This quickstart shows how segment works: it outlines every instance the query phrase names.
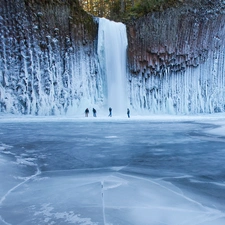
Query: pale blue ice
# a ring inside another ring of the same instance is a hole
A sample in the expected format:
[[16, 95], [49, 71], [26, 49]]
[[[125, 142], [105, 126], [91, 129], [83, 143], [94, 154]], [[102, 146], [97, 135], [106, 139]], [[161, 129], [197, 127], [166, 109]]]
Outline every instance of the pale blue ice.
[[225, 225], [225, 137], [213, 131], [219, 128], [219, 124], [224, 124], [225, 119], [221, 118], [215, 120], [206, 118], [202, 120], [165, 119], [162, 117], [158, 119], [143, 119], [89, 118], [28, 118], [16, 119], [12, 118], [0, 119], [0, 224], [7, 225], [65, 225], [69, 224], [96, 225], [214, 225]]

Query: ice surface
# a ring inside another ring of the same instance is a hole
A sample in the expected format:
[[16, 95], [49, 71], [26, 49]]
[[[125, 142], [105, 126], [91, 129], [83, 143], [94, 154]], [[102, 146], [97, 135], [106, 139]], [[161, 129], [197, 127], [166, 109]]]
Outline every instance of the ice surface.
[[129, 119], [124, 117], [81, 118], [55, 117], [50, 118], [30, 117], [0, 117], [0, 177], [1, 181], [0, 190], [0, 224], [23, 225], [45, 224], [120, 225], [134, 224], [139, 225], [223, 225], [225, 221], [225, 208], [224, 151], [225, 141], [223, 136], [210, 132], [216, 127], [225, 123], [224, 114], [219, 115], [191, 116], [181, 116], [133, 117]]
[[225, 136], [225, 122], [217, 121], [218, 122], [213, 122], [214, 125], [217, 125], [217, 127], [209, 130], [207, 130], [207, 134], [208, 133], [220, 136]]

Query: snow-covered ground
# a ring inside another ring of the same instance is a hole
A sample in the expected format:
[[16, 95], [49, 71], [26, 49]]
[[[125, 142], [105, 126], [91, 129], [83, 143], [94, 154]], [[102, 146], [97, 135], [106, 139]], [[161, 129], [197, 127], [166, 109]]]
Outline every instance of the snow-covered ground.
[[91, 115], [87, 118], [82, 115], [75, 117], [33, 117], [23, 116], [19, 117], [0, 115], [0, 224], [23, 225], [51, 224], [114, 225], [128, 225], [132, 224], [139, 225], [225, 225], [225, 180], [224, 175], [225, 167], [224, 163], [225, 155], [225, 114], [182, 116], [159, 115], [141, 116], [131, 114], [131, 118], [113, 116], [112, 118], [102, 115], [96, 118]]

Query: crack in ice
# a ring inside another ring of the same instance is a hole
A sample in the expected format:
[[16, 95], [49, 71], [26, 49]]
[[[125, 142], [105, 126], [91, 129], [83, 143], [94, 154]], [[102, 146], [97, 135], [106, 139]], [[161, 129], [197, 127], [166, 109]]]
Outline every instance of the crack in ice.
[[[0, 200], [0, 208], [1, 206], [7, 197], [8, 196], [15, 190], [19, 187], [35, 177], [41, 174], [41, 172], [39, 168], [37, 166], [37, 170], [36, 173], [29, 177], [28, 177], [22, 182], [18, 184], [9, 190], [7, 192]], [[6, 224], [7, 225], [12, 225], [10, 224], [5, 221], [4, 220], [0, 215], [0, 220]]]
[[102, 205], [103, 217], [104, 225], [106, 225], [105, 211], [105, 207], [104, 194], [104, 181], [101, 181], [101, 191], [102, 201]]

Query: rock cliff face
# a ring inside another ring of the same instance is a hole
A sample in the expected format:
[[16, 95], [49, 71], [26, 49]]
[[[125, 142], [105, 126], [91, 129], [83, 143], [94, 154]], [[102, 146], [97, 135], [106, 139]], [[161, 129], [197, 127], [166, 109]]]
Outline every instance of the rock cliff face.
[[130, 95], [130, 103], [136, 108], [147, 109], [153, 112], [185, 113], [212, 112], [224, 111], [225, 105], [224, 59], [225, 43], [225, 26], [224, 3], [220, 1], [190, 1], [177, 8], [172, 8], [162, 12], [155, 12], [128, 24], [128, 38], [129, 42], [128, 53], [128, 64], [130, 77], [129, 81]]
[[0, 0], [0, 62], [0, 112], [45, 115], [65, 114], [78, 108], [81, 103], [80, 99], [87, 99], [93, 103], [102, 102], [100, 86], [97, 76], [98, 66], [96, 54], [97, 36], [98, 24], [92, 19], [94, 18], [81, 10], [76, 0]]
[[[97, 53], [98, 20], [84, 12], [79, 6], [77, 0], [0, 0], [0, 112], [21, 114], [43, 115], [74, 114], [78, 111], [83, 112], [87, 106], [100, 107], [105, 104], [106, 95], [104, 89], [104, 76], [99, 67], [99, 59]], [[140, 112], [184, 114], [195, 113], [209, 113], [225, 111], [225, 12], [224, 8], [225, 2], [220, 0], [211, 1], [207, 0], [180, 0], [181, 4], [176, 8], [170, 8], [164, 11], [151, 13], [144, 17], [127, 24], [128, 44], [127, 80], [129, 100], [128, 106]]]

